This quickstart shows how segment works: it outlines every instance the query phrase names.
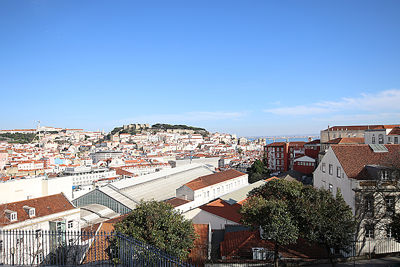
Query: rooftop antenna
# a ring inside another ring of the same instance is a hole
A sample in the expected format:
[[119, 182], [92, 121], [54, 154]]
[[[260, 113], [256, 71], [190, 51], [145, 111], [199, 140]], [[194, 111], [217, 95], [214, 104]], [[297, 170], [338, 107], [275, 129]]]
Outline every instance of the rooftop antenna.
[[330, 141], [330, 137], [329, 130], [330, 128], [328, 123], [328, 141]]

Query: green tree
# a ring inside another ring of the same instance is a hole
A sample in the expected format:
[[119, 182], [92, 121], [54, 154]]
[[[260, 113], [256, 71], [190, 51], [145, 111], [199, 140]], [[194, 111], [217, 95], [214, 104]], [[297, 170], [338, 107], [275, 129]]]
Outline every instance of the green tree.
[[270, 174], [270, 171], [267, 169], [265, 164], [260, 160], [256, 160], [248, 170], [247, 170], [249, 178], [248, 179], [249, 183], [253, 183], [260, 180], [267, 178]]
[[[286, 209], [290, 215], [291, 221], [290, 225], [294, 225], [298, 230], [299, 236], [311, 243], [318, 244], [326, 249], [326, 250], [333, 265], [333, 258], [335, 254], [331, 251], [348, 250], [353, 240], [356, 227], [355, 221], [351, 209], [345, 202], [340, 192], [337, 193], [335, 198], [329, 191], [321, 189], [317, 189], [310, 186], [303, 186], [300, 182], [280, 180], [276, 179], [269, 182], [264, 185], [254, 189], [249, 194], [250, 200], [254, 198], [260, 198], [273, 201], [283, 201], [286, 205]], [[249, 209], [242, 209], [243, 215], [246, 218]], [[262, 228], [260, 219], [254, 221], [253, 225], [258, 223]], [[258, 205], [255, 209], [264, 207]], [[252, 214], [256, 213], [254, 210]], [[249, 222], [247, 218], [246, 222]]]
[[245, 202], [241, 210], [242, 216], [243, 214], [242, 221], [246, 224], [255, 227], [261, 227], [263, 233], [263, 237], [268, 239], [274, 242], [274, 266], [278, 266], [279, 246], [291, 244], [297, 241], [299, 232], [296, 223], [292, 217], [291, 213], [290, 213], [286, 202], [281, 200], [273, 199], [268, 200], [259, 196], [255, 196]]
[[194, 227], [191, 221], [186, 219], [169, 204], [162, 202], [158, 202], [153, 200], [153, 201], [142, 202], [122, 221], [116, 224], [115, 227], [116, 231], [132, 237], [165, 251], [171, 255], [184, 259], [188, 256], [189, 250], [193, 245], [195, 237]]
[[333, 266], [334, 264], [333, 258], [339, 250], [348, 251], [354, 238], [356, 227], [356, 223], [353, 216], [351, 208], [347, 205], [339, 190], [335, 198], [330, 191], [322, 189], [316, 189], [312, 187], [304, 187], [301, 197], [297, 205], [297, 216], [301, 234], [302, 238], [303, 237], [311, 243], [316, 243], [325, 248]]

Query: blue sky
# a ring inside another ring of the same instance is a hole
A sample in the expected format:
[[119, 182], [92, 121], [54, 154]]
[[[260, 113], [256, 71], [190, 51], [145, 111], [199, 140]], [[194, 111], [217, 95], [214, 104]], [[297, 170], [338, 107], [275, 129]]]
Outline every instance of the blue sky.
[[32, 1], [2, 0], [0, 4], [0, 82], [2, 113], [0, 117], [0, 128], [33, 128], [37, 119], [50, 126], [109, 130], [116, 126], [129, 123], [181, 123], [204, 127], [210, 130], [248, 135], [315, 134], [328, 125], [400, 123], [400, 1], [348, 1], [298, 1], [238, 1], [232, 0], [132, 1], [38, 0]]

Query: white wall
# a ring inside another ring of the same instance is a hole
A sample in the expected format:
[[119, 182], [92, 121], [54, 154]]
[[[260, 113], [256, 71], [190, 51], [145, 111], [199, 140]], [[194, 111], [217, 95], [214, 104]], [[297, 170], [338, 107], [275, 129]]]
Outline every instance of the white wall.
[[72, 199], [72, 177], [58, 178], [51, 178], [47, 181], [44, 176], [39, 176], [37, 177], [14, 180], [9, 181], [0, 183], [0, 203], [7, 203], [19, 201], [34, 198], [55, 194], [61, 193], [62, 192], [68, 199]]
[[[332, 184], [332, 191], [333, 195], [336, 195], [337, 189], [340, 188], [341, 193], [344, 199], [348, 205], [352, 208], [353, 214], [355, 213], [355, 194], [353, 190], [358, 184], [358, 181], [348, 178], [343, 169], [334, 152], [330, 146], [327, 152], [322, 159], [318, 166], [314, 172], [314, 187], [319, 188], [329, 189], [329, 185]], [[337, 178], [337, 167], [341, 167], [341, 178]], [[331, 176], [329, 173], [329, 164], [333, 164], [333, 173]], [[325, 174], [322, 170], [322, 166], [325, 162]]]
[[183, 213], [183, 216], [187, 219], [191, 219], [194, 224], [208, 224], [210, 225], [212, 230], [220, 230], [225, 229], [225, 225], [229, 224], [230, 225], [240, 225], [237, 223], [229, 220], [202, 210], [200, 208], [196, 208], [196, 209]]
[[216, 184], [196, 190], [194, 191], [185, 185], [182, 186], [176, 190], [176, 197], [185, 199], [185, 195], [187, 200], [192, 200], [191, 202], [184, 205], [177, 207], [182, 211], [187, 211], [188, 209], [192, 209], [200, 206], [218, 198], [228, 193], [232, 192], [248, 185], [248, 175], [246, 174], [239, 177], [232, 179]]

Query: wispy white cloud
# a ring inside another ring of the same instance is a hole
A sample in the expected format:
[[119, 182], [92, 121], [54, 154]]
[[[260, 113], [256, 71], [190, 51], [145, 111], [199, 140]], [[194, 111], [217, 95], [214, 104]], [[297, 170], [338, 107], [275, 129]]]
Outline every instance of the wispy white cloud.
[[318, 113], [325, 113], [330, 111], [331, 110], [323, 107], [314, 106], [298, 105], [299, 106], [287, 107], [281, 107], [269, 109], [264, 110], [264, 112], [272, 113], [278, 115], [310, 115]]
[[247, 115], [247, 112], [233, 112], [215, 111], [217, 112], [209, 111], [198, 111], [196, 112], [189, 112], [174, 114], [152, 114], [135, 116], [130, 118], [119, 120], [116, 123], [120, 124], [123, 123], [175, 123], [188, 123], [208, 121], [233, 120], [237, 120]]
[[326, 121], [335, 122], [347, 122], [351, 123], [356, 121], [360, 123], [394, 123], [398, 123], [398, 119], [400, 118], [400, 113], [394, 113], [378, 112], [380, 113], [376, 113], [354, 114], [340, 114], [321, 118], [321, 117], [316, 118], [312, 118], [313, 121], [321, 121], [328, 122]]
[[374, 94], [362, 94], [358, 97], [353, 98], [345, 97], [337, 101], [323, 101], [315, 103], [311, 103], [308, 105], [304, 105], [280, 107], [265, 109], [264, 112], [280, 115], [288, 116], [305, 115], [314, 115], [331, 113], [332, 114], [344, 112], [355, 111], [375, 112], [374, 116], [378, 113], [392, 112], [400, 111], [400, 89], [384, 90]]

